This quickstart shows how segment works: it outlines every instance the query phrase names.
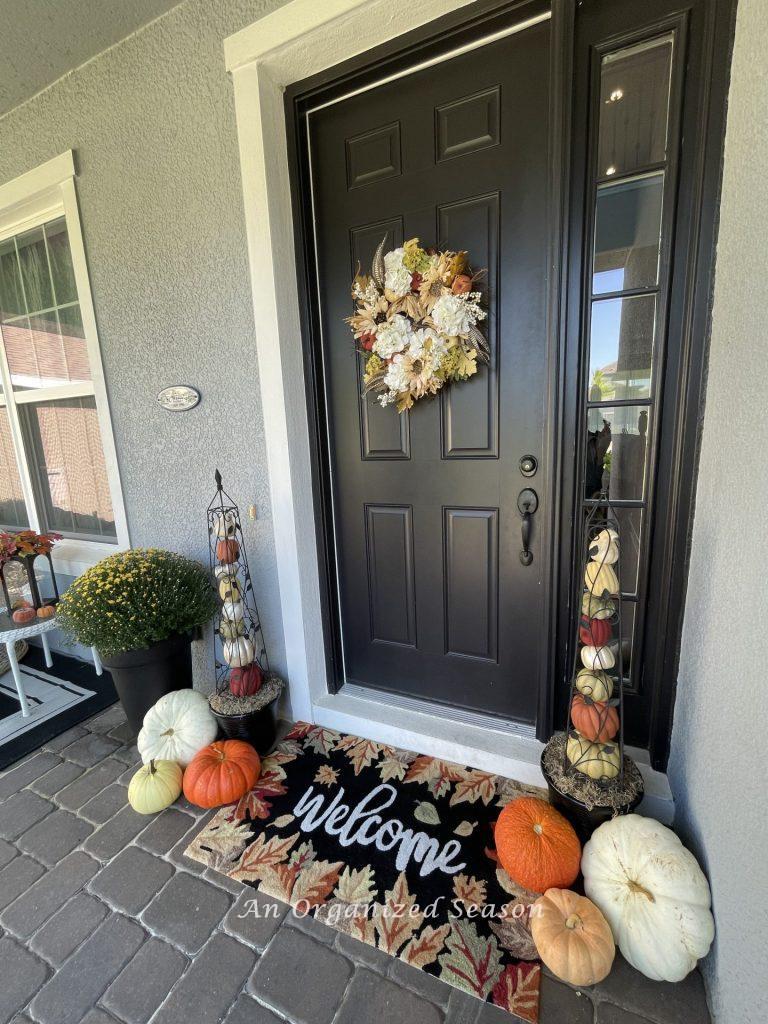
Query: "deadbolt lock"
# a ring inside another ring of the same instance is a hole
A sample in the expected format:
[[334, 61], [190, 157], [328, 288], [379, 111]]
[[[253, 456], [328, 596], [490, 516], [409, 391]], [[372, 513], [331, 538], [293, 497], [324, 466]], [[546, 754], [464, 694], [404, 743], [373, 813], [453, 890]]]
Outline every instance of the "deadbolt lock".
[[537, 471], [538, 465], [537, 459], [531, 455], [525, 455], [520, 459], [519, 466], [521, 474], [526, 477], [533, 477]]

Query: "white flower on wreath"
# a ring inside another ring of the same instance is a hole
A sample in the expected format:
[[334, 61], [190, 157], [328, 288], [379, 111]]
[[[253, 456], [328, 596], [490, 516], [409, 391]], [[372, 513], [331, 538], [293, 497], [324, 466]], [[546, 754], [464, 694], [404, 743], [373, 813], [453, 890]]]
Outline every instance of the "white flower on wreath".
[[398, 314], [394, 316], [389, 320], [379, 325], [373, 347], [373, 351], [382, 359], [389, 359], [395, 354], [403, 351], [410, 342], [413, 332], [410, 320], [406, 317]]
[[448, 337], [467, 336], [471, 325], [476, 322], [477, 317], [473, 314], [473, 310], [462, 295], [445, 294], [439, 298], [432, 309], [431, 316], [440, 333]]
[[385, 289], [391, 292], [399, 298], [407, 294], [411, 289], [411, 273], [403, 264], [404, 249], [400, 247], [389, 252], [384, 256], [385, 272]]
[[433, 358], [437, 366], [448, 350], [448, 341], [430, 328], [424, 328], [413, 332], [408, 351], [413, 358], [420, 358], [428, 354]]

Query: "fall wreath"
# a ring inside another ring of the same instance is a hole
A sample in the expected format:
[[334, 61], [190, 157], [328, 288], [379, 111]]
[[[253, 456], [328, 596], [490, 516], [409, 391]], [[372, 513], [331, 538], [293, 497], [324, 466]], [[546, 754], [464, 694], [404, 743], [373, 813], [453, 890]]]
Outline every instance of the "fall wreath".
[[395, 404], [399, 413], [410, 409], [416, 400], [436, 393], [447, 384], [466, 380], [477, 372], [478, 362], [489, 363], [489, 343], [476, 325], [488, 315], [481, 307], [481, 293], [473, 289], [479, 273], [472, 274], [464, 251], [438, 251], [421, 247], [417, 238], [409, 240], [401, 247], [385, 252], [386, 237], [375, 250], [370, 276], [357, 273], [352, 285], [352, 295], [356, 308], [355, 314], [348, 318], [358, 349], [365, 357], [363, 393], [376, 393], [382, 406]]

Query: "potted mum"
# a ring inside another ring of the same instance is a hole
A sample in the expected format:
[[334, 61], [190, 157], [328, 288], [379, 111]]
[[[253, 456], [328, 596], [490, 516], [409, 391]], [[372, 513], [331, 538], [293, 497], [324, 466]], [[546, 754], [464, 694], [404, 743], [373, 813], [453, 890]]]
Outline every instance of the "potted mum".
[[191, 648], [192, 632], [210, 618], [217, 606], [216, 595], [204, 566], [177, 553], [155, 549], [135, 549], [108, 556], [81, 575], [66, 591], [58, 606], [58, 624], [73, 641], [96, 648], [104, 665], [109, 669], [129, 723], [135, 733], [140, 729], [145, 713], [165, 693], [192, 685]]

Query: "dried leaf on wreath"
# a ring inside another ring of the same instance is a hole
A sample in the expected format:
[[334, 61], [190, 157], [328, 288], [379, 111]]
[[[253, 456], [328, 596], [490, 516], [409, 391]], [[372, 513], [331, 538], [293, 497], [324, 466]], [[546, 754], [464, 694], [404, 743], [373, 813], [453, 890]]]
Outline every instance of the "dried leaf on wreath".
[[387, 242], [388, 235], [386, 233], [374, 253], [372, 264], [371, 276], [377, 288], [382, 291], [384, 285], [385, 273], [384, 254]]

